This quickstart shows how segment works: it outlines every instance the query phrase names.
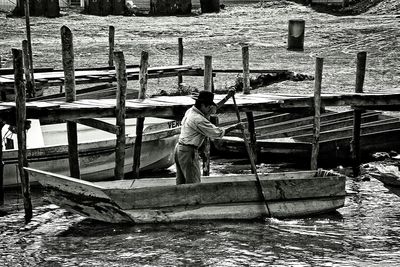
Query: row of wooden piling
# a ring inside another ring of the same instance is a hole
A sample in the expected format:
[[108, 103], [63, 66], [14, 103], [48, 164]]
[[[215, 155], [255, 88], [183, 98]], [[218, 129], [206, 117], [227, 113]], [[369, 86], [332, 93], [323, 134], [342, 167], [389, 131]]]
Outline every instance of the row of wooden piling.
[[[21, 50], [13, 49], [13, 65], [15, 73], [16, 104], [17, 118], [16, 122], [19, 150], [18, 154], [19, 170], [21, 178], [21, 186], [24, 199], [25, 219], [28, 223], [32, 216], [32, 206], [30, 198], [30, 190], [28, 173], [22, 168], [28, 165], [27, 157], [25, 128], [26, 116], [25, 102], [26, 98], [26, 91], [23, 74], [23, 54]], [[110, 38], [110, 48], [109, 65], [111, 57], [116, 70], [117, 83], [116, 112], [116, 125], [111, 132], [117, 134], [115, 168], [115, 179], [124, 179], [125, 141], [125, 105], [127, 82], [125, 58], [122, 52], [115, 52], [113, 46], [114, 38]], [[76, 100], [74, 69], [73, 36], [71, 32], [66, 26], [61, 27], [63, 67], [65, 78], [64, 84], [66, 93], [66, 102], [72, 102]], [[314, 126], [310, 168], [316, 170], [319, 147], [321, 93], [323, 58], [316, 58], [314, 98]], [[70, 173], [72, 177], [80, 178], [76, 121], [67, 121]], [[132, 167], [134, 178], [139, 178], [140, 156], [141, 145], [144, 121], [145, 117], [138, 117], [134, 153], [134, 162]], [[361, 110], [355, 110], [354, 129], [352, 145], [354, 164], [355, 170], [359, 163], [360, 119]], [[139, 98], [144, 99], [146, 94], [147, 84], [148, 53], [143, 51], [141, 57], [139, 80], [140, 86]], [[244, 94], [250, 93], [250, 86], [249, 49], [247, 45], [242, 48]], [[213, 91], [212, 56], [204, 56], [204, 90]], [[358, 60], [357, 67], [356, 92], [362, 92], [363, 81], [365, 74], [365, 61], [366, 55], [363, 51], [357, 55]], [[253, 112], [246, 112], [253, 151], [256, 151], [256, 137], [254, 127]], [[183, 45], [182, 38], [178, 38], [179, 64], [183, 64]], [[209, 154], [203, 167], [203, 175], [209, 175]], [[100, 123], [92, 122], [90, 126], [105, 130], [105, 126]], [[182, 83], [182, 77], [178, 76], [178, 82]], [[115, 32], [110, 26], [110, 33]], [[2, 148], [0, 154], [0, 160], [2, 156]]]

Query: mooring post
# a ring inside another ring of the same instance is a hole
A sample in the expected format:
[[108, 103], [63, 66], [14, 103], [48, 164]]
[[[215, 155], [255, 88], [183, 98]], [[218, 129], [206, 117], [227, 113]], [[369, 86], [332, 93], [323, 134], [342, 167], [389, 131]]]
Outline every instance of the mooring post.
[[318, 167], [319, 144], [320, 134], [320, 121], [321, 99], [321, 85], [322, 81], [323, 63], [323, 58], [316, 57], [316, 62], [315, 76], [314, 99], [314, 112], [313, 135], [312, 143], [311, 158], [311, 170], [316, 170]]
[[[352, 160], [353, 177], [358, 177], [360, 170], [359, 168], [361, 160], [360, 159], [360, 146], [361, 124], [361, 115], [364, 110], [354, 107], [353, 132], [353, 137], [351, 142]], [[366, 65], [366, 60], [367, 52], [359, 52], [357, 55], [357, 65], [356, 76], [355, 93], [363, 93], [363, 88], [365, 75]]]
[[304, 39], [305, 25], [305, 21], [301, 19], [291, 19], [293, 20], [289, 20], [288, 33], [288, 45], [287, 49], [290, 50], [299, 51], [303, 51], [304, 49]]
[[[180, 37], [178, 39], [178, 65], [183, 65], [183, 39], [184, 38]], [[178, 88], [179, 88], [183, 81], [182, 74], [181, 75], [178, 71]]]
[[112, 67], [114, 66], [114, 62], [113, 58], [115, 42], [115, 30], [114, 26], [109, 26], [109, 56], [108, 63], [110, 67]]
[[[208, 91], [213, 92], [212, 69], [212, 56], [205, 56], [204, 59], [204, 90]], [[202, 159], [203, 164], [202, 167], [202, 172], [203, 176], [209, 176], [210, 172], [210, 142], [209, 138], [205, 138], [203, 145], [204, 152], [204, 156]]]
[[125, 152], [126, 141], [125, 132], [125, 124], [126, 112], [125, 105], [127, 90], [127, 82], [126, 65], [123, 52], [119, 51], [115, 52], [113, 57], [115, 64], [117, 83], [116, 106], [116, 125], [120, 128], [116, 137], [115, 166], [114, 172], [115, 176], [115, 179], [120, 180], [124, 179]]
[[30, 89], [35, 94], [34, 74], [33, 64], [32, 45], [31, 37], [30, 18], [30, 2], [29, 0], [25, 0], [25, 13], [26, 25], [27, 45], [27, 52], [29, 56], [29, 61], [28, 67], [30, 71], [29, 71], [31, 78], [31, 82], [29, 86], [32, 88], [27, 88], [29, 92]]
[[[242, 52], [243, 74], [243, 94], [250, 94], [250, 88], [251, 90], [250, 81], [250, 77], [249, 56], [249, 46], [247, 45], [242, 47]], [[248, 123], [248, 130], [250, 134], [250, 144], [251, 150], [253, 154], [253, 158], [257, 164], [258, 157], [257, 156], [256, 134], [255, 131], [255, 126], [253, 112], [246, 112], [246, 115]]]
[[23, 39], [22, 44], [23, 57], [24, 69], [26, 85], [26, 90], [29, 98], [30, 97], [35, 97], [35, 93], [33, 87], [33, 83], [31, 79], [31, 75], [29, 65], [29, 60], [28, 43], [25, 39], [24, 41]]
[[[64, 78], [65, 96], [66, 102], [73, 102], [76, 100], [75, 77], [74, 61], [73, 40], [73, 36], [71, 30], [65, 26], [61, 26], [62, 52], [62, 57], [64, 73]], [[69, 156], [69, 165], [71, 178], [72, 177], [80, 179], [79, 156], [78, 145], [77, 126], [77, 122], [67, 121], [68, 148]]]
[[242, 53], [243, 71], [243, 93], [245, 94], [249, 94], [250, 92], [250, 78], [249, 59], [249, 48], [247, 45], [242, 47]]
[[[139, 178], [140, 160], [142, 142], [144, 123], [145, 117], [138, 117], [136, 127], [136, 135], [134, 147], [133, 171], [134, 179]], [[139, 78], [140, 86], [138, 99], [145, 99], [147, 90], [148, 72], [148, 56], [149, 58], [148, 52], [142, 50], [141, 57]]]
[[[0, 206], [4, 204], [4, 170], [3, 153], [3, 143], [1, 140], [0, 145]], [[1, 133], [3, 128], [5, 124], [2, 122], [0, 122], [0, 133]]]
[[204, 90], [212, 92], [212, 56], [205, 56], [204, 59]]
[[26, 94], [23, 75], [24, 74], [23, 67], [22, 50], [12, 49], [13, 58], [14, 78], [15, 82], [16, 104], [16, 124], [17, 128], [18, 150], [18, 167], [19, 173], [21, 180], [21, 185], [24, 205], [25, 213], [25, 222], [27, 223], [31, 221], [32, 215], [32, 206], [30, 194], [30, 189], [29, 176], [28, 172], [23, 168], [28, 166], [26, 140]]

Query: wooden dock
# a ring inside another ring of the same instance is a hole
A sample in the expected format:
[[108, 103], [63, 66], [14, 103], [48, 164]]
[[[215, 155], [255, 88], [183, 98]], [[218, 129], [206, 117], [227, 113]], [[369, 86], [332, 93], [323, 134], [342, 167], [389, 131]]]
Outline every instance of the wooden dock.
[[[184, 114], [196, 101], [190, 96], [161, 96], [150, 98], [146, 98], [147, 83], [150, 73], [157, 75], [168, 75], [171, 70], [173, 76], [194, 70], [197, 75], [204, 75], [204, 90], [212, 91], [213, 71], [211, 61], [211, 56], [205, 56], [204, 71], [187, 66], [180, 65], [170, 68], [148, 68], [148, 53], [143, 51], [139, 68], [130, 69], [126, 67], [124, 56], [122, 52], [114, 52], [113, 57], [115, 64], [115, 70], [98, 70], [91, 72], [80, 73], [74, 70], [72, 57], [73, 51], [64, 48], [72, 47], [71, 32], [63, 28], [66, 33], [63, 39], [63, 73], [48, 75], [38, 73], [35, 78], [44, 83], [65, 86], [65, 100], [32, 101], [26, 102], [26, 91], [23, 74], [22, 51], [13, 48], [14, 66], [14, 80], [9, 77], [4, 77], [3, 84], [14, 84], [16, 98], [15, 102], [0, 102], [0, 119], [3, 127], [5, 123], [17, 126], [18, 146], [18, 162], [25, 203], [26, 221], [30, 220], [32, 216], [32, 210], [29, 193], [29, 176], [24, 167], [28, 167], [26, 143], [27, 119], [38, 119], [44, 123], [55, 123], [61, 121], [67, 121], [67, 127], [70, 176], [76, 178], [80, 178], [78, 145], [76, 124], [78, 123], [116, 134], [115, 161], [114, 179], [124, 179], [124, 157], [126, 141], [125, 136], [125, 118], [137, 118], [133, 165], [132, 171], [137, 179], [139, 170], [144, 118], [149, 117], [171, 118], [179, 121]], [[322, 107], [339, 106], [350, 107], [354, 109], [354, 117], [352, 146], [354, 169], [359, 168], [360, 134], [361, 111], [369, 109], [378, 110], [400, 110], [400, 92], [363, 93], [362, 89], [365, 72], [365, 61], [366, 55], [363, 51], [357, 55], [356, 93], [321, 94], [321, 86], [323, 58], [316, 58], [316, 67], [314, 95], [256, 94], [250, 94], [249, 64], [247, 55], [248, 47], [243, 47], [243, 94], [236, 94], [234, 99], [230, 99], [223, 95], [215, 94], [215, 100], [221, 107], [218, 111], [222, 113], [234, 113], [238, 110], [246, 113], [251, 144], [253, 148], [256, 140], [254, 126], [253, 112], [301, 112], [314, 113], [311, 161], [311, 169], [317, 169], [317, 161], [319, 150], [320, 128], [320, 111]], [[75, 85], [80, 78], [81, 83], [117, 81], [117, 90], [116, 99], [77, 99]], [[127, 99], [127, 79], [138, 79], [140, 86], [138, 99]], [[116, 117], [116, 124], [105, 123], [96, 119], [102, 117]], [[253, 154], [249, 150], [249, 158]]]
[[[114, 68], [94, 69], [75, 70], [75, 80], [76, 84], [86, 84], [95, 83], [112, 82], [116, 81], [116, 74]], [[203, 76], [201, 69], [188, 65], [175, 65], [177, 66], [157, 67], [152, 67], [148, 68], [148, 72], [149, 78], [173, 77], [178, 75], [178, 73], [184, 75]], [[39, 72], [35, 74], [35, 84], [42, 86], [58, 86], [63, 85], [65, 80], [63, 71], [53, 70], [54, 71]], [[0, 88], [14, 86], [14, 74], [0, 75]], [[128, 80], [138, 80], [140, 68], [136, 66], [137, 67], [127, 67], [126, 71]]]
[[[39, 119], [44, 122], [49, 123], [53, 121], [66, 120], [74, 120], [86, 118], [115, 117], [116, 101], [113, 99], [85, 99], [75, 101], [70, 103], [63, 101], [35, 101], [26, 103], [27, 115], [27, 119]], [[156, 117], [180, 119], [186, 110], [194, 104], [194, 100], [189, 96], [160, 96], [146, 99], [134, 99], [126, 100], [126, 115], [129, 118], [140, 117]], [[256, 111], [269, 112], [267, 111], [294, 112], [309, 111], [313, 109], [313, 96], [309, 95], [292, 96], [288, 95], [256, 94], [237, 94], [236, 98], [239, 109], [243, 112]], [[385, 93], [358, 93], [324, 94], [321, 95], [322, 106], [349, 106], [367, 109], [382, 110], [399, 110], [400, 100], [400, 93], [392, 92]], [[13, 124], [15, 115], [15, 102], [0, 102], [0, 119], [8, 123]], [[229, 112], [234, 113], [235, 109], [232, 100], [228, 100], [219, 112]], [[216, 95], [214, 100], [218, 101], [224, 98], [226, 95]]]

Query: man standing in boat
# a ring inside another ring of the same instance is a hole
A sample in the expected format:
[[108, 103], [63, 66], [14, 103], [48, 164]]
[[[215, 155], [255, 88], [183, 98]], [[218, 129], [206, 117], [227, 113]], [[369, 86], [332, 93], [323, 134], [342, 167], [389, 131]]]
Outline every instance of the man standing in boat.
[[214, 103], [214, 93], [207, 91], [201, 91], [195, 99], [196, 101], [194, 106], [187, 110], [182, 121], [181, 130], [178, 143], [175, 148], [176, 178], [176, 183], [178, 184], [201, 183], [201, 178], [199, 149], [203, 143], [206, 137], [212, 138], [221, 138], [226, 133], [235, 129], [239, 129], [244, 126], [240, 123], [230, 126], [224, 129], [218, 127], [211, 123], [209, 119], [211, 115], [216, 113], [217, 108], [223, 105], [229, 98], [235, 94], [235, 90], [229, 90], [228, 94], [218, 105]]

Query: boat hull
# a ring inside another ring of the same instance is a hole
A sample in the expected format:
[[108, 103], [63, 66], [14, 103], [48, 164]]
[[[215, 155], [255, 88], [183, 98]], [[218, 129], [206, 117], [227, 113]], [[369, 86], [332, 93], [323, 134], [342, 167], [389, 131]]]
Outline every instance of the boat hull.
[[247, 175], [203, 177], [203, 182], [199, 184], [175, 185], [175, 179], [167, 178], [147, 179], [92, 183], [52, 173], [27, 168], [31, 175], [36, 178], [45, 189], [46, 196], [53, 203], [68, 210], [92, 219], [112, 223], [148, 223], [173, 222], [197, 220], [253, 220], [267, 217], [286, 218], [310, 216], [334, 211], [344, 205], [345, 197], [345, 176], [330, 173], [314, 176], [315, 172], [281, 173], [260, 176], [267, 205], [265, 205], [252, 175]]
[[[312, 147], [312, 124], [309, 124], [313, 117], [306, 117], [297, 119], [280, 122], [256, 128], [258, 160], [262, 162], [287, 162], [292, 163], [300, 167], [309, 167]], [[321, 117], [321, 131], [319, 141], [318, 167], [330, 168], [340, 165], [346, 166], [352, 162], [351, 143], [353, 118], [350, 112], [336, 113], [329, 112]], [[376, 112], [371, 111], [363, 115], [360, 139], [360, 152], [362, 161], [370, 160], [373, 153], [383, 151], [400, 150], [400, 140], [398, 137], [400, 134], [400, 122], [398, 118], [394, 118], [382, 115]], [[220, 139], [215, 139], [213, 142], [214, 151], [224, 156], [228, 155], [235, 157], [247, 155], [247, 153], [241, 136], [227, 136]]]
[[[90, 181], [101, 181], [113, 178], [115, 165], [115, 135], [108, 134], [94, 129], [87, 130], [87, 126], [84, 130], [78, 132], [78, 137], [79, 143], [78, 147], [81, 178]], [[140, 171], [155, 171], [165, 169], [174, 165], [173, 152], [179, 136], [179, 127], [175, 127], [169, 128], [168, 123], [163, 126], [152, 126], [149, 132], [144, 132], [141, 150], [140, 165]], [[68, 147], [66, 144], [66, 132], [61, 130], [45, 136], [45, 140], [51, 139], [51, 145], [27, 149], [28, 162], [30, 167], [60, 174], [69, 175], [69, 166]], [[5, 164], [4, 169], [4, 185], [10, 187], [18, 185], [20, 180], [18, 173], [18, 149], [5, 150], [3, 156]], [[128, 173], [132, 171], [133, 163], [133, 153], [135, 136], [128, 136], [126, 141], [124, 173]], [[30, 182], [36, 182], [34, 178]], [[56, 144], [61, 142], [61, 146]]]

